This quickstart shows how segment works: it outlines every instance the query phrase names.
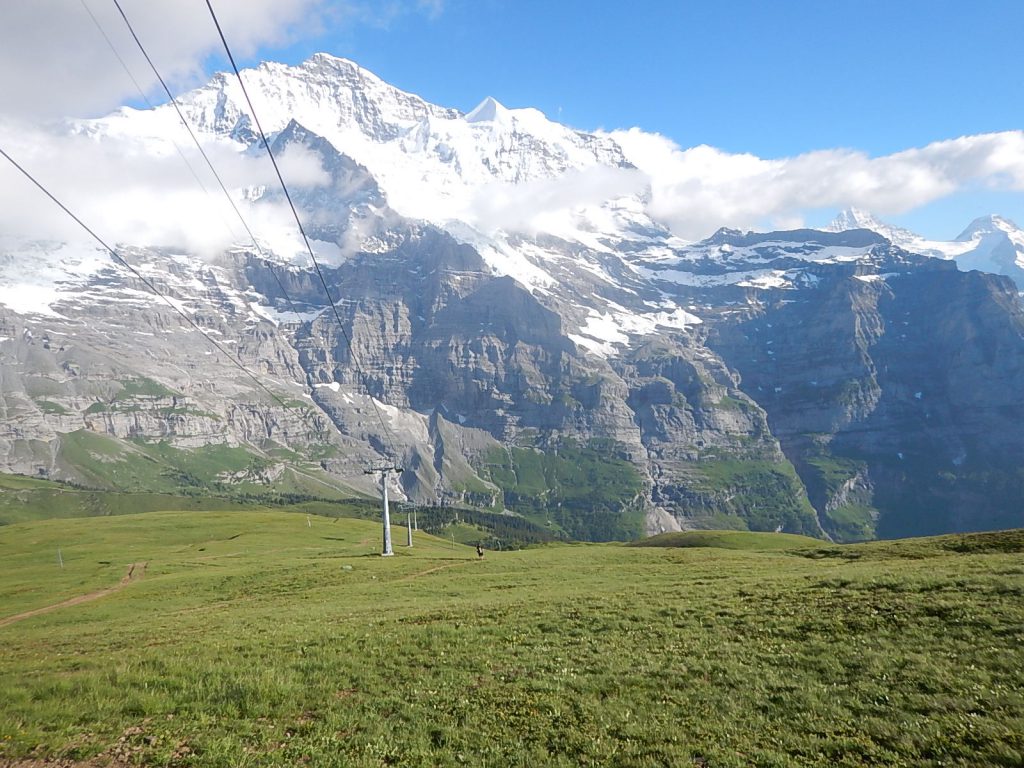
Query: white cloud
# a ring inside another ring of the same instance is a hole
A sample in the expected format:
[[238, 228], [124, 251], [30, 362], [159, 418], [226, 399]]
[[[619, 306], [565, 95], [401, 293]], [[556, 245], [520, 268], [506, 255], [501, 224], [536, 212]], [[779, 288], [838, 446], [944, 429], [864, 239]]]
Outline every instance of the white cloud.
[[[194, 147], [182, 145], [182, 150], [206, 187], [206, 194], [176, 153], [168, 153], [149, 142], [131, 139], [59, 134], [8, 121], [0, 125], [0, 145], [110, 245], [124, 244], [183, 248], [201, 255], [213, 255], [234, 243], [249, 244], [245, 230]], [[277, 176], [265, 156], [239, 153], [234, 145], [224, 141], [207, 141], [203, 146], [247, 222], [262, 242], [285, 257], [305, 252], [291, 214], [283, 201], [255, 202], [265, 189], [278, 190]], [[18, 237], [85, 242], [89, 236], [37, 191], [17, 170], [5, 163], [0, 164], [0, 232]], [[293, 190], [326, 185], [331, 180], [316, 155], [302, 147], [292, 147], [278, 158], [282, 173]]]
[[571, 170], [556, 178], [536, 180], [517, 184], [495, 182], [473, 189], [469, 201], [457, 216], [483, 231], [503, 230], [508, 232], [533, 233], [550, 229], [549, 225], [582, 206], [597, 205], [611, 199], [642, 192], [646, 184], [646, 177], [641, 171], [596, 165], [580, 170]]
[[[137, 91], [90, 16], [90, 11], [148, 96], [164, 102], [163, 92], [111, 0], [5, 0], [0, 3], [0, 91], [3, 97], [2, 113], [37, 118], [98, 116], [129, 100], [139, 99]], [[382, 3], [365, 0], [211, 0], [236, 60], [300, 39], [314, 39], [323, 31], [363, 24], [385, 26], [401, 15], [416, 13], [434, 18], [443, 11], [443, 0], [391, 0]], [[177, 93], [208, 79], [204, 66], [211, 56], [222, 61], [222, 46], [204, 0], [120, 0], [122, 8], [164, 78]]]
[[880, 157], [846, 149], [816, 151], [788, 158], [767, 160], [748, 154], [732, 154], [704, 145], [684, 150], [663, 136], [632, 129], [608, 134], [621, 144], [628, 159], [649, 177], [651, 187], [650, 214], [683, 238], [700, 239], [721, 226], [752, 228], [799, 223], [804, 212], [817, 208], [856, 206], [884, 215], [903, 213], [976, 184], [1024, 192], [1024, 130], [961, 137]]
[[[0, 92], [4, 93], [4, 113], [37, 117], [84, 116], [100, 114], [138, 94], [88, 14], [82, 0], [33, 0], [0, 3]], [[204, 2], [196, 0], [184, 3], [179, 0], [121, 0], [122, 7], [165, 79], [178, 89], [204, 78], [201, 65], [209, 55], [219, 53], [222, 47]], [[301, 24], [304, 35], [321, 22], [326, 0], [214, 0], [213, 4], [235, 56], [249, 56], [262, 46], [283, 44], [291, 40]], [[84, 0], [142, 87], [150, 93], [159, 85], [139, 52], [115, 6], [108, 0]]]

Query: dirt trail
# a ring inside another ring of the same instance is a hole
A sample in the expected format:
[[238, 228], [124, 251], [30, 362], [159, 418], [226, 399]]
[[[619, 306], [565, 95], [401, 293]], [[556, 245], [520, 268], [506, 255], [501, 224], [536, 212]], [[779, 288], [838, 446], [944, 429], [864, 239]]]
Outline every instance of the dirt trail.
[[35, 609], [1, 619], [0, 620], [0, 628], [34, 616], [48, 613], [56, 610], [81, 604], [99, 599], [122, 589], [132, 582], [142, 578], [147, 564], [143, 562], [131, 564], [127, 572], [117, 585], [78, 596], [41, 608]]
[[462, 566], [476, 561], [466, 559], [468, 560], [461, 560], [457, 562], [430, 568], [426, 570], [411, 574], [402, 578], [398, 579], [398, 581], [405, 581], [413, 579], [432, 573], [450, 568]]

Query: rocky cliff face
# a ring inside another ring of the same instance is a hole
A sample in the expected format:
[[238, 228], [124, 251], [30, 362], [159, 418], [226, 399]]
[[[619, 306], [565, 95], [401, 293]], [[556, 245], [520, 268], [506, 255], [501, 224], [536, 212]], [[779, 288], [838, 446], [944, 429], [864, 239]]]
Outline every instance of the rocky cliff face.
[[1017, 467], [1024, 445], [1019, 431], [1005, 429], [1024, 416], [1016, 393], [1021, 383], [1022, 314], [1014, 286], [1007, 279], [975, 272], [961, 273], [947, 263], [920, 259], [892, 248], [878, 249], [871, 274], [861, 264], [815, 271], [815, 283], [796, 301], [781, 289], [759, 291], [759, 302], [749, 313], [717, 323], [708, 343], [739, 371], [746, 389], [766, 409], [770, 426], [807, 488], [826, 531], [839, 538], [941, 531], [971, 526], [989, 528], [1018, 522], [1019, 508], [1001, 491], [984, 498], [982, 477], [999, 476], [1016, 488]]
[[[533, 208], [559, 173], [586, 185], [631, 172], [615, 142], [549, 123], [539, 113], [486, 103], [466, 117], [399, 92], [349, 63], [317, 56], [301, 68], [261, 67], [252, 77], [278, 152], [314, 159], [322, 181], [293, 189], [305, 226], [322, 259], [319, 275], [303, 254], [239, 244], [203, 258], [178, 247], [124, 246], [119, 252], [206, 332], [207, 339], [141, 282], [93, 250], [40, 240], [2, 245], [0, 288], [47, 274], [45, 300], [0, 303], [0, 469], [113, 488], [190, 489], [331, 496], [375, 491], [364, 469], [385, 458], [404, 467], [395, 495], [426, 504], [466, 504], [520, 515], [533, 525], [579, 538], [626, 538], [650, 531], [705, 526], [782, 530], [843, 539], [1022, 524], [1022, 411], [1015, 399], [1024, 375], [1024, 315], [1011, 282], [912, 252], [871, 231], [745, 233], [723, 230], [702, 243], [684, 245], [644, 213], [642, 188], [578, 207], [546, 228], [535, 223], [507, 230], [450, 215], [471, 203], [488, 214], [481, 190]], [[261, 151], [231, 77], [182, 97], [196, 128], [209, 140], [256, 157]], [[75, 127], [101, 141], [144, 140], [147, 123], [126, 112]], [[283, 197], [269, 188], [244, 188], [256, 225], [279, 214]]]

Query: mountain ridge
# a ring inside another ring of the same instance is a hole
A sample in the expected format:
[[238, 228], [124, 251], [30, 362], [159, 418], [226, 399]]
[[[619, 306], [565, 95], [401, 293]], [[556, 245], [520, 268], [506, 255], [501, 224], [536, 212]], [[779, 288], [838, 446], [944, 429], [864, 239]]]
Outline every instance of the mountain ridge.
[[843, 231], [860, 228], [877, 232], [895, 244], [913, 251], [938, 258], [952, 259], [964, 270], [975, 269], [1011, 277], [1020, 288], [1024, 291], [1024, 231], [1007, 219], [996, 214], [977, 217], [952, 241], [937, 241], [929, 240], [908, 230], [886, 224], [867, 212], [854, 208], [843, 210], [826, 228], [830, 231]]
[[[724, 229], [697, 243], [684, 243], [646, 212], [642, 179], [615, 141], [550, 123], [537, 110], [509, 110], [485, 98], [477, 121], [393, 88], [351, 62], [321, 55], [298, 67], [268, 64], [243, 72], [263, 121], [266, 101], [272, 145], [306, 174], [291, 189], [321, 259], [341, 328], [294, 237], [263, 255], [238, 242], [205, 257], [176, 246], [134, 243], [120, 249], [131, 264], [233, 351], [276, 396], [270, 399], [164, 305], [94, 251], [26, 242], [3, 244], [0, 302], [0, 468], [121, 489], [203, 487], [272, 492], [317, 485], [373, 493], [363, 468], [387, 455], [407, 468], [393, 489], [396, 497], [427, 504], [471, 504], [520, 515], [531, 524], [577, 538], [630, 538], [646, 532], [704, 526], [777, 530], [850, 540], [907, 531], [1002, 525], [1022, 513], [1010, 490], [963, 517], [987, 471], [1013, 490], [1024, 438], [1005, 427], [1024, 417], [1008, 393], [1023, 387], [1024, 331], [1018, 297], [1004, 276], [966, 272], [867, 230], [748, 233]], [[231, 76], [222, 75], [180, 99], [204, 142], [220, 155], [265, 161]], [[71, 126], [98, 141], [164, 153], [172, 122], [166, 105], [151, 112], [125, 111]], [[270, 185], [243, 185], [245, 212], [263, 225], [276, 221], [282, 200]], [[934, 510], [921, 509], [901, 486], [933, 501]], [[27, 283], [17, 266], [47, 264]], [[933, 295], [953, 306], [948, 316], [935, 316]], [[915, 380], [917, 370], [942, 383], [936, 390]], [[958, 411], [981, 408], [972, 421]]]

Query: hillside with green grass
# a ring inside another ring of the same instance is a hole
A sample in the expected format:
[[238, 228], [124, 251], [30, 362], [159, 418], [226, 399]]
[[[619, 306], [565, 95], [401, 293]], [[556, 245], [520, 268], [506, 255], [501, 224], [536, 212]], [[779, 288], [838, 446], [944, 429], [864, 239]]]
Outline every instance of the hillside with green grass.
[[561, 537], [592, 541], [628, 540], [639, 537], [643, 531], [644, 507], [642, 500], [645, 484], [636, 467], [619, 455], [621, 448], [612, 441], [595, 439], [583, 444], [574, 440], [564, 440], [546, 452], [530, 447], [492, 448], [482, 469], [485, 476], [503, 492], [504, 505]]
[[69, 484], [15, 475], [0, 474], [0, 526], [54, 518], [100, 517], [171, 510], [192, 511], [251, 510], [256, 507], [305, 512], [333, 517], [339, 516], [373, 518], [379, 514], [379, 501], [337, 493], [327, 497], [310, 494], [308, 490], [289, 490], [283, 485], [271, 488], [232, 489], [219, 495], [206, 492], [123, 492], [85, 488]]
[[693, 530], [688, 531], [664, 533], [633, 542], [631, 546], [644, 547], [692, 548], [711, 548], [758, 551], [793, 550], [821, 546], [821, 540], [794, 534], [735, 531]]
[[78, 484], [99, 489], [127, 492], [215, 494], [238, 496], [249, 494], [302, 493], [331, 498], [348, 498], [360, 495], [321, 470], [317, 462], [282, 447], [257, 452], [254, 448], [214, 443], [191, 449], [178, 448], [165, 440], [119, 439], [86, 429], [61, 435], [58, 460], [69, 478], [77, 478]]
[[[381, 513], [379, 498], [310, 495], [315, 486], [290, 489], [280, 483], [272, 488], [241, 490], [236, 488], [223, 490], [221, 494], [202, 492], [184, 493], [122, 492], [92, 489], [37, 478], [0, 474], [0, 526], [56, 518], [101, 517], [164, 511], [251, 511], [255, 509], [297, 512], [334, 518], [339, 517], [378, 520]], [[417, 527], [445, 539], [500, 550], [514, 549], [566, 539], [565, 534], [552, 526], [542, 525], [520, 515], [457, 507], [411, 507], [405, 503], [391, 507], [391, 519], [395, 524], [406, 525], [408, 516], [414, 515]]]
[[707, 532], [660, 540], [669, 546], [557, 544], [478, 557], [472, 548], [419, 532], [412, 550], [399, 545], [393, 558], [381, 558], [378, 522], [271, 511], [159, 512], [14, 524], [0, 529], [0, 765], [26, 767], [60, 759], [62, 766], [684, 765], [1019, 766], [1024, 759], [1024, 533], [1012, 532], [842, 546], [769, 534]]

